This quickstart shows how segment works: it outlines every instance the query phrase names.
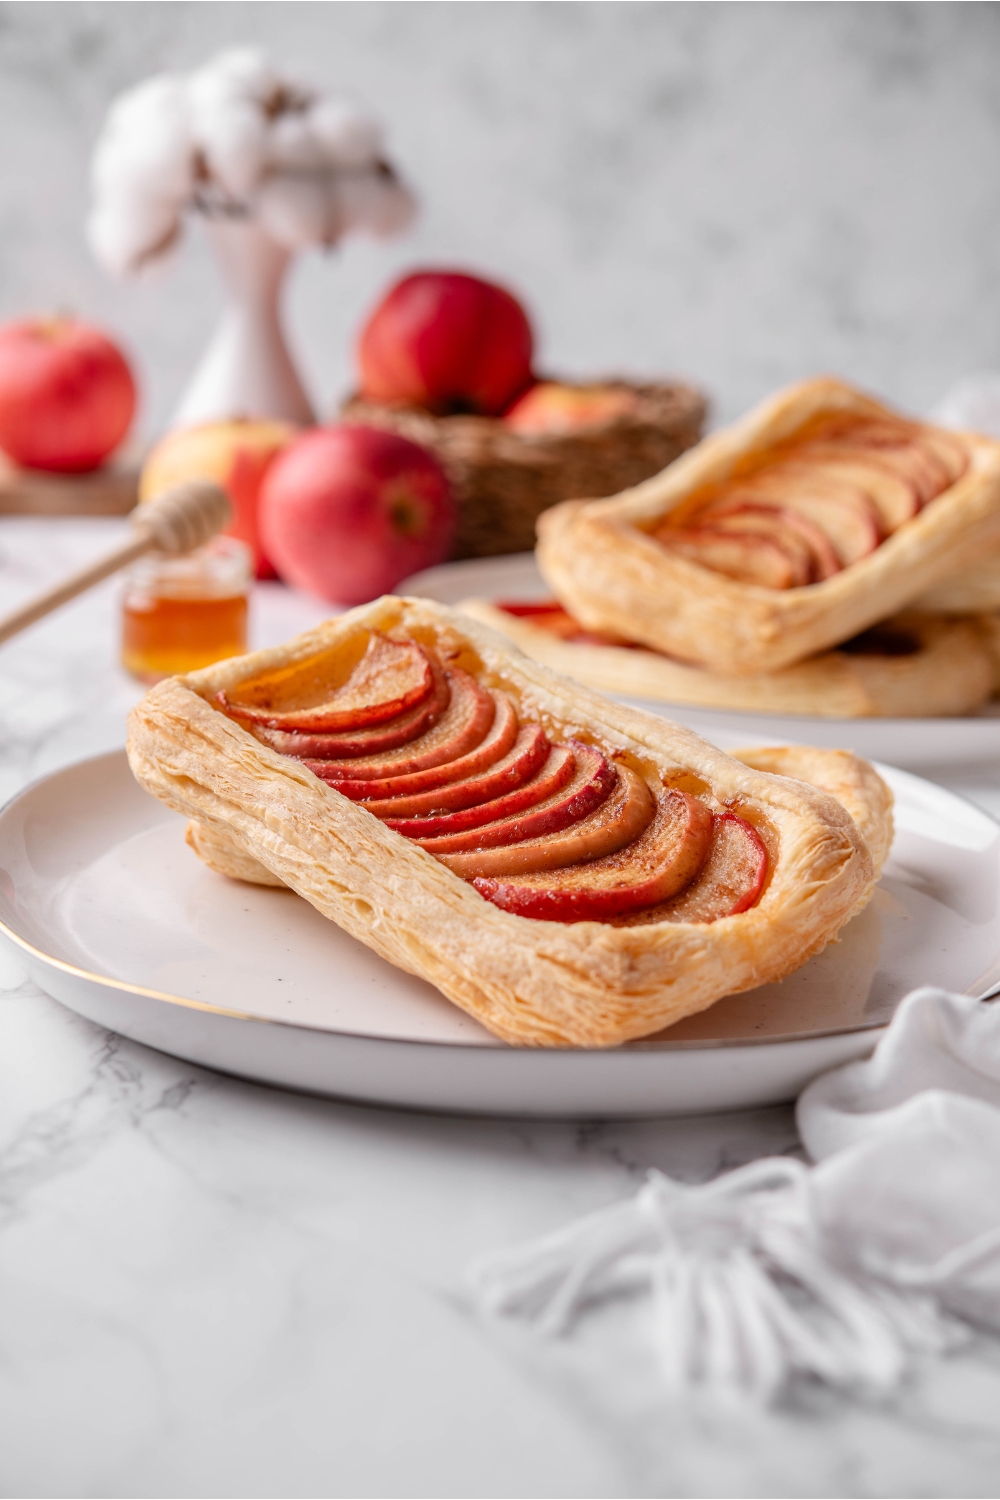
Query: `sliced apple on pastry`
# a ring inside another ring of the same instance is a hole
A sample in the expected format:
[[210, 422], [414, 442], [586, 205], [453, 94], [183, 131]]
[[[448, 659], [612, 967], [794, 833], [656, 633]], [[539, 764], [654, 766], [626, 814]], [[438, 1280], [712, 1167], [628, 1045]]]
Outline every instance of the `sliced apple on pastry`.
[[[487, 691], [462, 669], [453, 669], [446, 675], [451, 695], [446, 711], [423, 733], [377, 756], [335, 759], [312, 752], [302, 756], [321, 779], [335, 782], [342, 780], [381, 782], [390, 778], [401, 783], [398, 791], [415, 791], [436, 785], [435, 776], [451, 780], [446, 768], [476, 750], [479, 758], [469, 762], [466, 775], [493, 763], [509, 750], [517, 734], [517, 721], [507, 697]], [[293, 735], [286, 738], [316, 740], [322, 737]]]
[[840, 571], [840, 562], [825, 532], [808, 518], [781, 505], [737, 498], [717, 502], [707, 508], [704, 514], [714, 528], [746, 533], [751, 531], [768, 536], [799, 562], [799, 575], [802, 583], [820, 581]]
[[361, 788], [374, 784], [349, 781], [334, 783], [335, 789], [354, 801], [360, 801], [376, 816], [408, 817], [472, 807], [500, 796], [534, 777], [549, 757], [550, 744], [539, 724], [525, 723], [519, 729], [511, 749], [494, 764], [471, 777], [451, 780], [436, 788], [404, 796], [360, 796]]
[[656, 813], [656, 801], [647, 781], [630, 767], [618, 766], [615, 787], [595, 811], [560, 831], [540, 837], [520, 840], [504, 846], [452, 853], [435, 850], [432, 841], [424, 841], [422, 847], [435, 855], [455, 873], [470, 881], [477, 876], [491, 877], [554, 869], [606, 856], [625, 848], [644, 832]]
[[808, 577], [802, 578], [795, 559], [773, 538], [752, 531], [729, 531], [704, 524], [685, 528], [663, 525], [654, 534], [656, 541], [680, 556], [732, 579], [772, 589], [787, 589], [808, 581]]
[[794, 461], [784, 461], [747, 481], [743, 498], [772, 500], [810, 521], [825, 533], [842, 567], [846, 567], [868, 555], [876, 549], [882, 538], [877, 516], [871, 502], [862, 490], [841, 480], [826, 477], [820, 467]]
[[375, 727], [346, 730], [333, 734], [269, 728], [263, 724], [246, 720], [234, 710], [224, 694], [220, 694], [218, 704], [230, 717], [237, 718], [254, 737], [279, 753], [306, 760], [314, 759], [333, 762], [339, 757], [350, 757], [352, 765], [360, 757], [384, 756], [421, 738], [444, 718], [451, 705], [453, 684], [450, 676], [432, 663], [434, 682], [430, 694], [419, 704]]
[[698, 876], [670, 902], [669, 907], [657, 914], [659, 920], [708, 923], [749, 910], [760, 897], [768, 872], [768, 857], [765, 845], [753, 825], [737, 815], [729, 812], [715, 815], [711, 848]]
[[618, 783], [615, 765], [596, 749], [578, 742], [554, 747], [550, 759], [534, 779], [504, 797], [468, 810], [424, 819], [384, 818], [387, 825], [414, 839], [432, 853], [449, 853], [518, 843], [556, 833], [585, 818], [603, 804]]
[[232, 717], [278, 730], [299, 730], [312, 733], [359, 729], [380, 724], [423, 702], [434, 689], [434, 675], [428, 655], [415, 641], [395, 642], [377, 633], [369, 635], [364, 653], [343, 682], [329, 680], [340, 664], [330, 653], [283, 671], [241, 684], [238, 695], [219, 692], [218, 705]]
[[711, 853], [715, 820], [707, 805], [684, 792], [665, 789], [657, 799], [655, 813], [642, 834], [625, 850], [613, 852], [596, 860], [505, 881], [482, 875], [473, 880], [474, 887], [487, 899], [506, 911], [536, 919], [565, 922], [608, 919], [662, 903], [693, 882]]
[[864, 493], [875, 510], [882, 534], [888, 536], [918, 513], [922, 504], [920, 487], [906, 473], [906, 465], [897, 465], [883, 452], [871, 449], [853, 448], [846, 444], [817, 444], [803, 445], [799, 453], [801, 461], [819, 465], [831, 478], [841, 478]]

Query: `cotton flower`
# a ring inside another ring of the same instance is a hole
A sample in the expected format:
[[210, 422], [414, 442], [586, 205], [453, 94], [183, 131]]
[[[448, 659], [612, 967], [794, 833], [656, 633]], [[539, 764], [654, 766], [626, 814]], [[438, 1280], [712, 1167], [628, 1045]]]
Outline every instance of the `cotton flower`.
[[226, 51], [189, 75], [159, 74], [125, 93], [112, 105], [95, 150], [92, 170], [93, 206], [87, 232], [94, 254], [116, 275], [134, 271], [166, 251], [179, 239], [186, 211], [256, 218], [272, 238], [291, 248], [333, 243], [354, 228], [386, 236], [404, 227], [414, 213], [414, 200], [386, 160], [381, 127], [356, 107], [324, 96], [303, 82], [280, 75], [256, 49], [240, 48]]

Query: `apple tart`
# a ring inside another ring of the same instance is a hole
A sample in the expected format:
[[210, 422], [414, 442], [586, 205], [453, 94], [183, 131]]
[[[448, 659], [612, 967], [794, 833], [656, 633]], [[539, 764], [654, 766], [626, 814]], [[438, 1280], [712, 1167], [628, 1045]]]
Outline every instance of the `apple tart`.
[[718, 751], [686, 729], [617, 705], [531, 661], [478, 622], [426, 601], [387, 597], [340, 617], [286, 645], [158, 684], [130, 715], [129, 757], [144, 788], [193, 821], [189, 842], [210, 864], [242, 878], [279, 880], [393, 964], [422, 977], [504, 1040], [522, 1045], [605, 1047], [650, 1034], [726, 995], [781, 978], [825, 946], [871, 893], [877, 873], [872, 845], [842, 802], [817, 786], [754, 768]]
[[902, 613], [837, 648], [772, 672], [746, 676], [728, 675], [678, 661], [658, 651], [586, 630], [556, 601], [498, 602], [470, 598], [458, 606], [463, 612], [502, 632], [532, 658], [602, 691], [669, 703], [759, 712], [841, 717], [885, 716], [896, 717], [961, 715], [980, 707], [993, 692], [996, 670], [993, 654], [979, 622]]
[[656, 477], [611, 499], [567, 502], [539, 517], [537, 561], [552, 590], [586, 630], [637, 641], [670, 656], [728, 675], [773, 672], [853, 637], [972, 564], [983, 550], [1000, 546], [1000, 444], [973, 434], [959, 434], [905, 419], [842, 382], [822, 377], [778, 393], [731, 427], [711, 435]]

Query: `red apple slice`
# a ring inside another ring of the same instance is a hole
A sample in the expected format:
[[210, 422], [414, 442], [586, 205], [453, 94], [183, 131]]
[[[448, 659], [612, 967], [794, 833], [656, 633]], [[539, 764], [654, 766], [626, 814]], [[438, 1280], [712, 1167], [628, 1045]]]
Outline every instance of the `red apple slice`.
[[[488, 693], [468, 674], [458, 668], [447, 674], [451, 687], [451, 699], [446, 711], [424, 734], [375, 757], [338, 759], [321, 756], [307, 757], [310, 768], [323, 779], [332, 781], [347, 780], [381, 782], [389, 778], [409, 777], [449, 765], [478, 747], [483, 746], [483, 767], [503, 755], [512, 745], [517, 732], [517, 721], [508, 700], [501, 695]], [[498, 732], [490, 737], [489, 746], [485, 742], [495, 724]], [[498, 704], [501, 708], [501, 723], [497, 724]], [[322, 737], [294, 736], [303, 739], [318, 739]]]
[[938, 463], [945, 469], [947, 476], [946, 488], [957, 482], [967, 472], [970, 462], [970, 454], [960, 436], [939, 428], [927, 427], [919, 427], [918, 432], [918, 442], [924, 449], [929, 449]]
[[302, 759], [314, 758], [331, 762], [340, 757], [380, 756], [416, 741], [450, 714], [453, 688], [457, 674], [446, 674], [432, 661], [434, 684], [430, 694], [423, 702], [379, 727], [329, 735], [271, 729], [253, 722], [244, 722], [243, 726], [261, 742], [283, 754]]
[[820, 464], [824, 473], [842, 478], [865, 493], [877, 513], [883, 535], [888, 536], [919, 512], [921, 505], [921, 490], [883, 451], [833, 443], [823, 444], [817, 443], [805, 446], [797, 452], [803, 462]]
[[949, 468], [920, 440], [922, 429], [915, 425], [884, 419], [861, 419], [845, 415], [837, 418], [830, 418], [814, 431], [813, 440], [861, 448], [877, 455], [904, 478], [913, 483], [921, 506], [927, 503], [947, 487]]
[[439, 811], [450, 811], [475, 806], [500, 796], [532, 778], [549, 757], [550, 744], [539, 724], [529, 724], [521, 727], [510, 751], [493, 765], [471, 777], [453, 780], [434, 789], [407, 796], [361, 797], [358, 790], [366, 784], [347, 781], [336, 783], [336, 789], [352, 800], [361, 801], [377, 817], [411, 817]]
[[814, 550], [794, 524], [801, 519], [792, 512], [784, 512], [778, 507], [742, 504], [731, 507], [706, 512], [704, 519], [713, 529], [742, 534], [753, 533], [775, 542], [792, 562], [794, 574], [790, 587], [802, 587], [814, 580]]
[[768, 853], [755, 829], [745, 820], [732, 813], [715, 815], [711, 850], [697, 878], [657, 916], [658, 920], [693, 923], [706, 923], [747, 911], [759, 899], [768, 871]]
[[336, 687], [329, 680], [331, 653], [240, 686], [238, 698], [220, 691], [216, 698], [223, 710], [235, 717], [275, 729], [328, 732], [363, 728], [384, 722], [417, 705], [431, 694], [433, 683], [431, 664], [426, 652], [415, 642], [395, 642], [373, 632], [361, 659], [343, 684]]
[[774, 589], [784, 589], [794, 586], [796, 574], [794, 562], [775, 540], [749, 532], [741, 533], [718, 530], [707, 525], [686, 529], [664, 526], [654, 533], [655, 539], [668, 549], [689, 560], [736, 581]]
[[485, 824], [495, 824], [498, 819], [518, 823], [523, 816], [532, 816], [537, 807], [564, 793], [567, 783], [577, 781], [577, 763], [572, 749], [564, 744], [551, 747], [548, 758], [534, 777], [501, 796], [468, 808], [416, 818], [383, 817], [388, 826], [419, 842], [428, 841], [435, 845], [445, 842], [450, 845], [457, 837], [459, 849], [466, 846], [461, 839], [472, 839], [467, 847], [477, 847]]
[[481, 877], [472, 882], [481, 895], [503, 909], [532, 919], [566, 922], [607, 919], [663, 902], [691, 883], [705, 862], [713, 842], [713, 814], [706, 805], [688, 794], [667, 789], [658, 799], [655, 817], [640, 837], [612, 855], [580, 865], [505, 882]]
[[518, 875], [540, 870], [550, 870], [611, 854], [638, 838], [652, 820], [656, 810], [656, 799], [647, 782], [629, 767], [618, 766], [618, 784], [597, 810], [566, 829], [553, 834], [500, 847], [436, 855], [445, 865], [464, 878]]
[[864, 492], [847, 483], [823, 476], [821, 466], [788, 461], [767, 470], [749, 480], [742, 498], [770, 500], [804, 517], [825, 533], [842, 567], [846, 567], [868, 555], [879, 546], [881, 534], [874, 509]]
[[380, 778], [355, 777], [348, 761], [346, 774], [340, 774], [338, 763], [313, 761], [305, 762], [314, 773], [353, 800], [383, 800], [430, 791], [453, 782], [465, 781], [495, 765], [512, 751], [520, 729], [515, 710], [506, 695], [498, 692], [491, 695], [494, 712], [493, 722], [488, 732], [473, 749], [448, 761], [408, 773]]
[[[507, 796], [470, 810], [425, 819], [385, 820], [390, 826], [416, 840], [431, 853], [446, 853], [500, 846], [535, 838], [560, 831], [590, 814], [610, 795], [618, 780], [616, 767], [598, 749], [572, 740], [568, 746], [556, 746], [546, 764], [534, 779]], [[555, 756], [566, 754], [565, 772], [560, 764], [558, 783], [547, 786], [553, 780]]]
[[730, 524], [729, 517], [733, 518], [732, 525], [736, 528], [740, 516], [771, 516], [778, 520], [785, 533], [792, 532], [807, 547], [810, 560], [809, 582], [821, 581], [841, 571], [841, 565], [825, 533], [809, 519], [780, 505], [756, 501], [750, 502], [738, 497], [734, 499], [723, 499], [712, 504], [704, 513], [714, 526]]

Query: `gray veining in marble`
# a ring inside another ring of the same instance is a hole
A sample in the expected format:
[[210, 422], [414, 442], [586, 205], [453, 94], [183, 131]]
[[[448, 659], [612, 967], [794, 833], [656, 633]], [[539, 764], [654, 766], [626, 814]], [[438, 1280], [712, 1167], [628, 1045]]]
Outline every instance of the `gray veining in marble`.
[[969, 370], [1000, 365], [1000, 116], [996, 87], [1000, 13], [994, 4], [530, 4], [90, 3], [0, 4], [0, 316], [31, 308], [74, 307], [117, 327], [143, 362], [148, 433], [168, 415], [212, 326], [217, 288], [200, 236], [192, 233], [175, 263], [140, 284], [114, 287], [90, 261], [82, 239], [88, 149], [112, 93], [156, 68], [190, 66], [220, 46], [250, 40], [327, 85], [353, 90], [387, 120], [394, 152], [425, 201], [422, 219], [411, 236], [385, 246], [358, 239], [330, 257], [310, 254], [299, 267], [289, 304], [294, 338], [323, 411], [350, 381], [349, 341], [375, 294], [400, 269], [417, 263], [464, 264], [507, 278], [527, 295], [537, 318], [545, 366], [579, 374], [614, 370], [686, 373], [713, 391], [720, 415], [735, 415], [778, 383], [823, 369], [843, 373], [906, 405], [923, 410]]

